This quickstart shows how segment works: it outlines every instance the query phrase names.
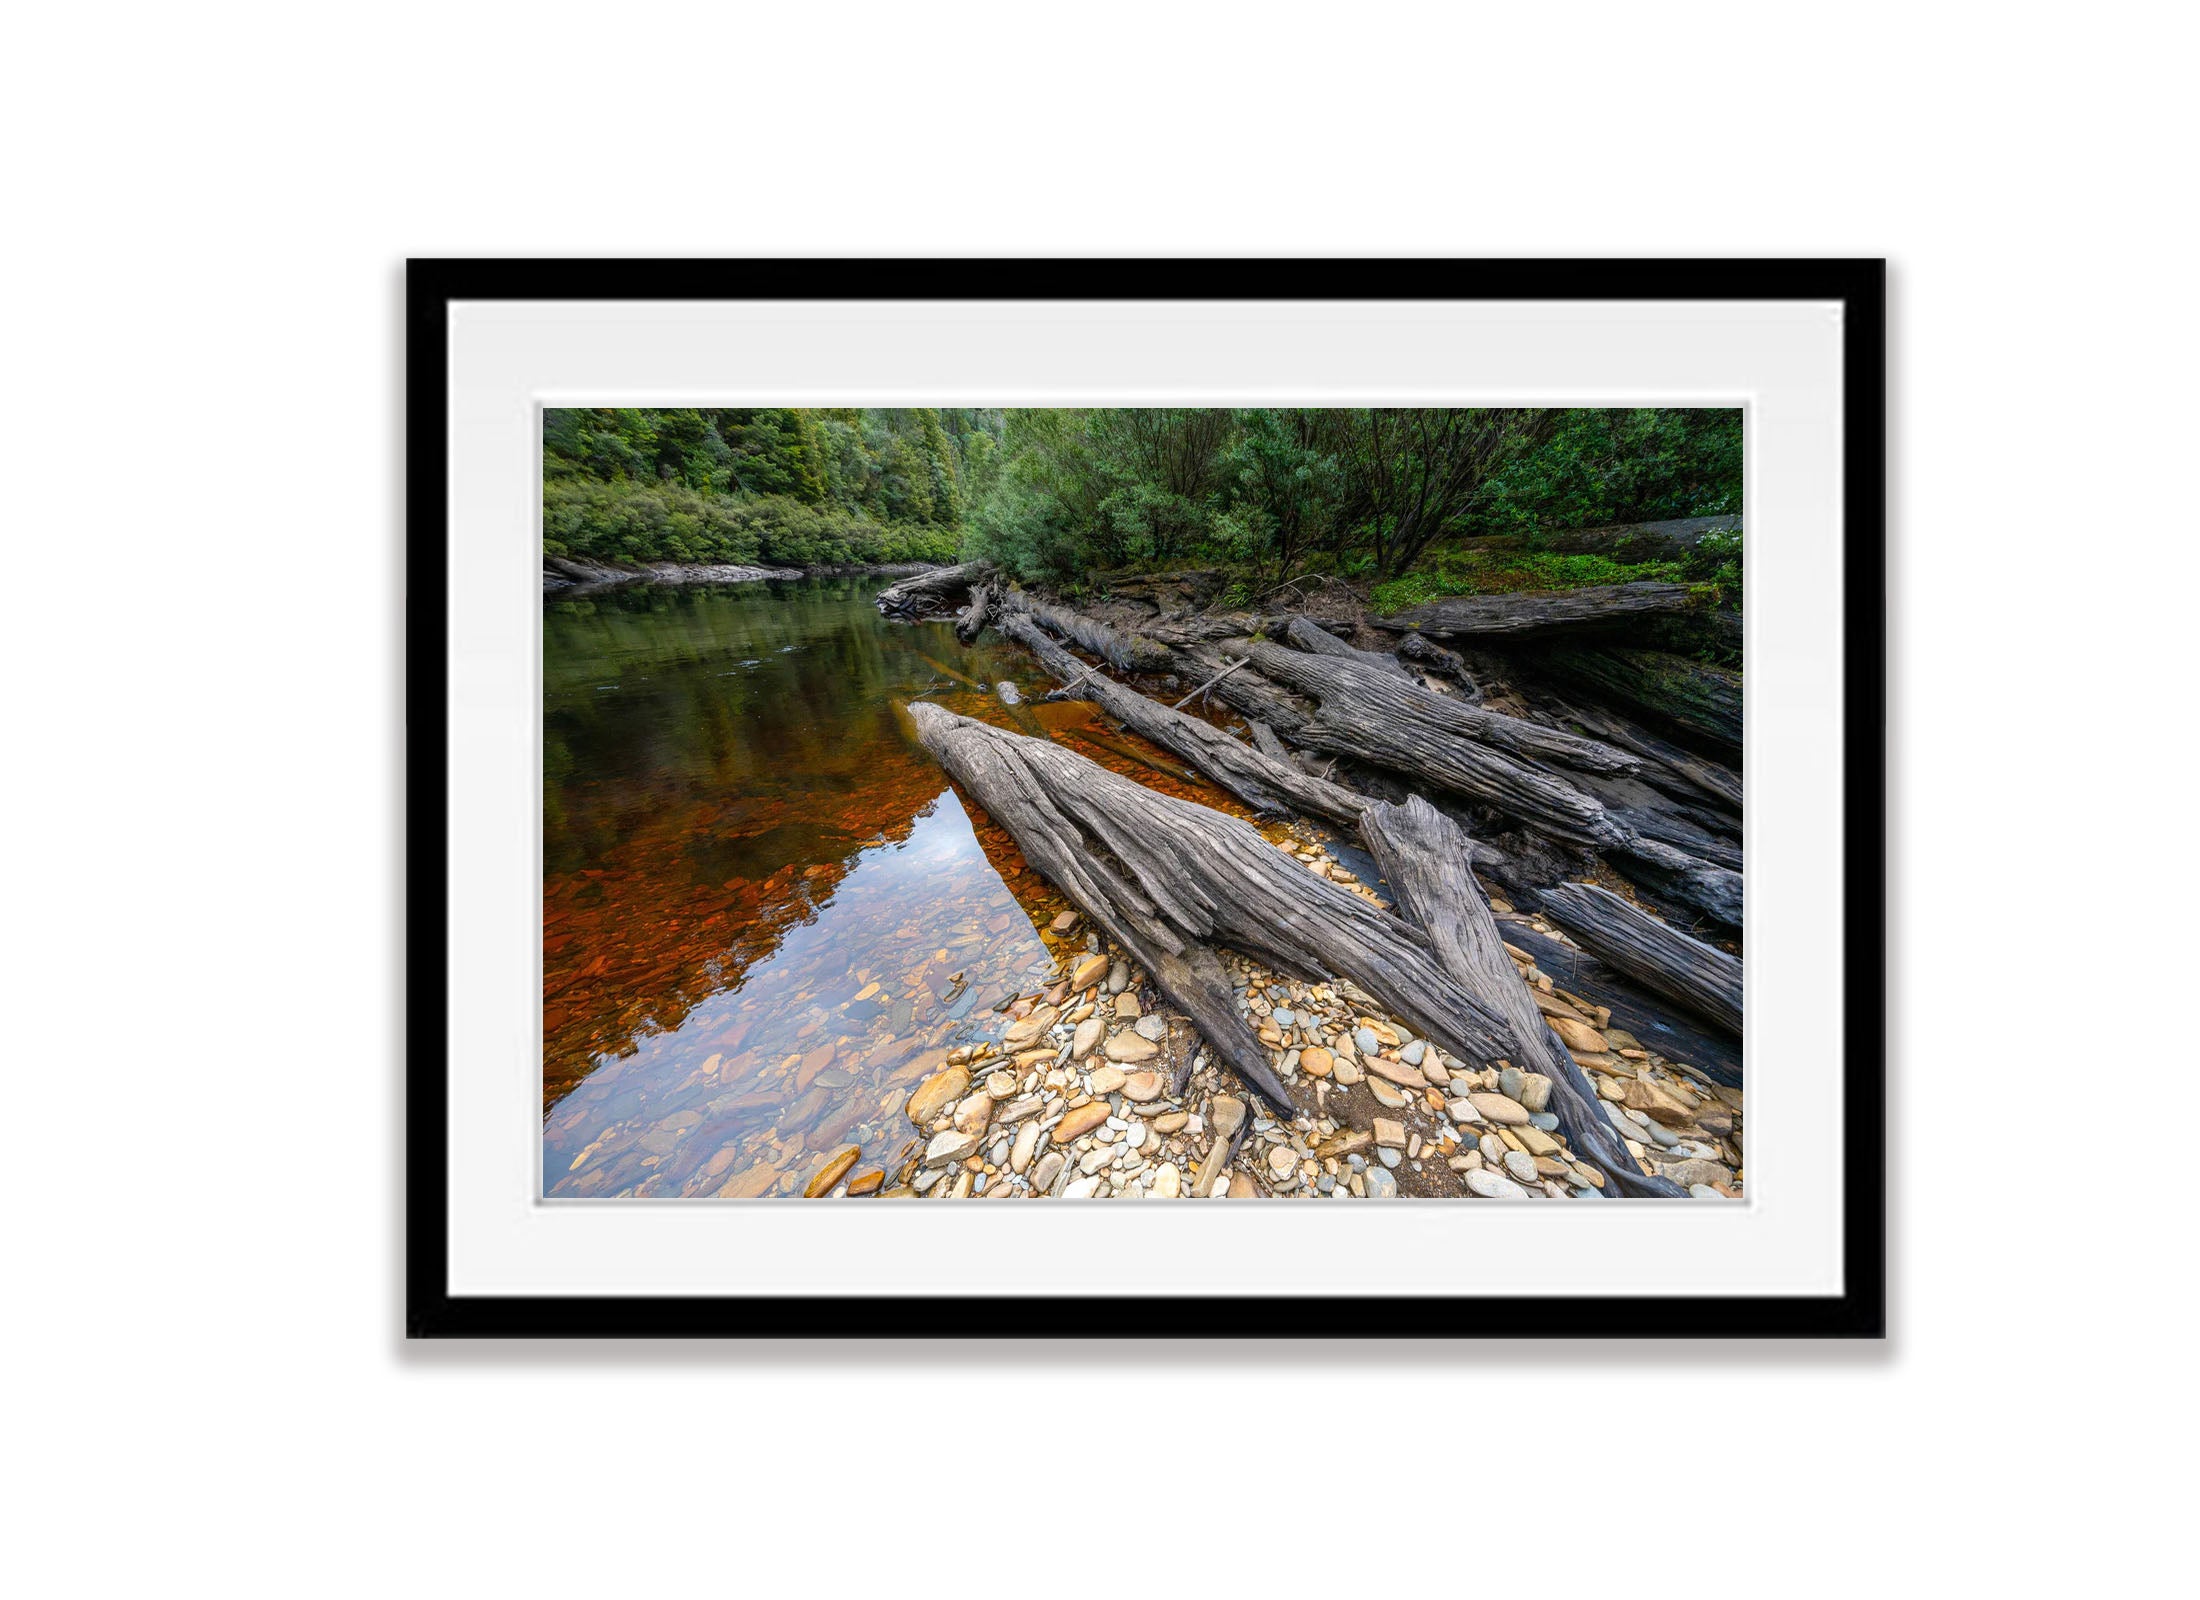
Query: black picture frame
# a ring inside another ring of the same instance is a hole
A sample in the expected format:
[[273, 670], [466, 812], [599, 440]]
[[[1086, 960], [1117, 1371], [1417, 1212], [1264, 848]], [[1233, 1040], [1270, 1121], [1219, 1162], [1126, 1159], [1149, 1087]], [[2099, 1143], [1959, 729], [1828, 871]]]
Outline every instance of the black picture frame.
[[[801, 260], [412, 259], [406, 276], [407, 774], [405, 1329], [408, 1337], [845, 1337], [882, 1321], [850, 1313], [886, 1301], [771, 1296], [766, 1319], [752, 1297], [458, 1297], [448, 1291], [448, 613], [448, 309], [454, 301], [600, 300], [875, 299], [889, 267], [896, 300], [1811, 300], [1843, 303], [1842, 398], [1845, 618], [1843, 1291], [1837, 1296], [1474, 1297], [1478, 1327], [1543, 1338], [1882, 1338], [1886, 1333], [1885, 1008], [1885, 262], [1879, 259], [1233, 260]], [[1298, 1324], [1289, 1314], [1325, 1297], [1169, 1297], [1170, 1326], [1186, 1337], [1249, 1337]], [[1351, 1296], [1380, 1304], [1387, 1337], [1460, 1338], [1451, 1297]], [[1065, 1327], [1084, 1315], [1121, 1315], [1123, 1297], [1046, 1298], [1045, 1310]], [[893, 1297], [920, 1327], [925, 1313], [969, 1304], [961, 1297]], [[989, 1297], [991, 1307], [1040, 1306]]]

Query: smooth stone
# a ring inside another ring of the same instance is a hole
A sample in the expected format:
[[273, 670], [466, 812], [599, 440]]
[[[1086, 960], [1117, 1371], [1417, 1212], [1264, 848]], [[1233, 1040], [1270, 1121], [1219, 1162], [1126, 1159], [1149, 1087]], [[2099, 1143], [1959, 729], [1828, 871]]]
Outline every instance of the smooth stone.
[[1544, 1111], [1530, 1113], [1529, 1124], [1545, 1132], [1555, 1132], [1559, 1126], [1559, 1120], [1555, 1113]]
[[1385, 1168], [1395, 1169], [1403, 1158], [1401, 1150], [1387, 1146], [1379, 1146], [1376, 1153], [1379, 1159]]
[[1058, 1145], [1067, 1144], [1099, 1127], [1108, 1120], [1108, 1111], [1105, 1102], [1096, 1101], [1067, 1112], [1053, 1130], [1053, 1140]]
[[1077, 1025], [1071, 1044], [1072, 1059], [1081, 1060], [1090, 1054], [1105, 1036], [1107, 1024], [1098, 1016], [1089, 1016]]
[[1683, 1187], [1692, 1187], [1697, 1185], [1732, 1184], [1734, 1176], [1731, 1170], [1719, 1163], [1698, 1158], [1664, 1165], [1662, 1169], [1664, 1175]]
[[994, 1102], [990, 1095], [982, 1091], [971, 1095], [957, 1105], [954, 1115], [954, 1125], [957, 1130], [981, 1135], [991, 1121]]
[[1514, 1096], [1530, 1113], [1546, 1111], [1550, 1104], [1554, 1087], [1551, 1079], [1543, 1074], [1523, 1074], [1520, 1093]]
[[1001, 1136], [989, 1150], [987, 1158], [995, 1167], [1005, 1166], [1008, 1164], [1013, 1141], [1008, 1136]]
[[1141, 1015], [1134, 1024], [1134, 1033], [1150, 1042], [1159, 1043], [1167, 1039], [1168, 1025], [1166, 1019], [1158, 1015]]
[[1003, 1034], [1002, 1043], [1007, 1050], [1015, 1050], [1027, 1047], [1044, 1035], [1056, 1020], [1057, 1014], [1053, 1007], [1042, 1006], [1021, 1020], [1010, 1025]]
[[1016, 1135], [1007, 1163], [1012, 1171], [1021, 1174], [1028, 1170], [1036, 1153], [1041, 1130], [1038, 1121], [1027, 1121]]
[[1075, 911], [1066, 910], [1057, 914], [1049, 924], [1049, 929], [1057, 935], [1068, 934], [1076, 925], [1079, 916]]
[[1232, 1170], [1228, 1175], [1227, 1196], [1231, 1199], [1249, 1199], [1258, 1197], [1258, 1191], [1249, 1176], [1241, 1171]]
[[1427, 1087], [1427, 1078], [1416, 1069], [1379, 1055], [1368, 1058], [1365, 1064], [1370, 1072], [1404, 1088], [1418, 1089]]
[[1394, 1120], [1378, 1117], [1372, 1123], [1374, 1139], [1379, 1147], [1403, 1148], [1406, 1141], [1406, 1134], [1402, 1124]]
[[1058, 1149], [1049, 1151], [1039, 1159], [1031, 1174], [1033, 1188], [1042, 1193], [1049, 1189], [1067, 1164], [1067, 1157]]
[[1102, 1066], [1092, 1071], [1087, 1078], [1087, 1085], [1090, 1092], [1096, 1096], [1105, 1096], [1119, 1091], [1130, 1075], [1117, 1066]]
[[1044, 1102], [1041, 1097], [1034, 1095], [1018, 1099], [1000, 1108], [996, 1114], [996, 1121], [1001, 1124], [1010, 1125], [1030, 1119], [1043, 1109]]
[[1141, 1071], [1129, 1075], [1123, 1087], [1123, 1092], [1127, 1100], [1140, 1103], [1149, 1102], [1160, 1097], [1165, 1086], [1163, 1078], [1159, 1073], [1151, 1071]]
[[1244, 1122], [1247, 1110], [1245, 1102], [1232, 1096], [1221, 1095], [1214, 1098], [1211, 1105], [1211, 1121], [1217, 1141], [1225, 1141], [1234, 1136]]
[[1108, 970], [1109, 962], [1105, 955], [1093, 954], [1081, 958], [1072, 968], [1069, 984], [1070, 991], [1080, 991], [1099, 981]]
[[1447, 1102], [1446, 1111], [1455, 1122], [1465, 1124], [1478, 1124], [1484, 1121], [1481, 1113], [1468, 1099], [1461, 1097]]
[[928, 1124], [967, 1093], [971, 1076], [967, 1068], [959, 1065], [946, 1068], [930, 1076], [912, 1094], [906, 1110], [910, 1119], [920, 1127]]
[[1508, 1066], [1500, 1070], [1498, 1080], [1498, 1092], [1508, 1097], [1516, 1100], [1520, 1099], [1525, 1075], [1519, 1068]]
[[1553, 1016], [1546, 1019], [1570, 1052], [1602, 1053], [1611, 1048], [1605, 1036], [1585, 1023], [1565, 1016]]
[[1527, 1191], [1509, 1179], [1488, 1170], [1477, 1168], [1463, 1174], [1463, 1180], [1467, 1188], [1476, 1195], [1487, 1198], [1527, 1199]]
[[1135, 993], [1126, 992], [1115, 998], [1113, 1005], [1114, 1014], [1118, 1020], [1134, 1020], [1144, 1015], [1142, 1003]]
[[1558, 1152], [1561, 1147], [1546, 1133], [1530, 1124], [1517, 1127], [1514, 1131], [1516, 1137], [1530, 1156], [1550, 1156]]
[[1334, 1072], [1335, 1079], [1340, 1085], [1351, 1086], [1360, 1083], [1364, 1077], [1363, 1070], [1354, 1062], [1340, 1057], [1335, 1061]]
[[1280, 1180], [1296, 1172], [1298, 1155], [1289, 1145], [1276, 1145], [1269, 1150], [1266, 1161], [1272, 1176]]
[[1362, 1180], [1365, 1199], [1392, 1199], [1398, 1197], [1397, 1181], [1391, 1172], [1379, 1167], [1367, 1171]]
[[1356, 1030], [1353, 1037], [1358, 1053], [1363, 1057], [1376, 1055], [1380, 1048], [1380, 1042], [1372, 1030], [1362, 1026]]
[[1488, 1121], [1501, 1125], [1516, 1125], [1528, 1123], [1529, 1112], [1515, 1100], [1502, 1094], [1475, 1092], [1465, 1097]]
[[1121, 1063], [1136, 1064], [1154, 1059], [1159, 1053], [1159, 1045], [1135, 1032], [1124, 1030], [1113, 1035], [1106, 1041], [1104, 1052], [1109, 1060]]
[[1427, 1049], [1426, 1041], [1416, 1039], [1401, 1048], [1398, 1053], [1401, 1060], [1407, 1064], [1417, 1068], [1421, 1066]]
[[928, 1167], [943, 1167], [965, 1160], [978, 1149], [980, 1141], [976, 1134], [951, 1128], [934, 1137], [927, 1146], [922, 1163]]
[[1097, 1192], [1103, 1180], [1096, 1176], [1084, 1176], [1070, 1182], [1062, 1191], [1061, 1198], [1073, 1200], [1089, 1199]]
[[1148, 1128], [1143, 1124], [1132, 1124], [1123, 1135], [1122, 1144], [1130, 1150], [1142, 1149], [1148, 1136]]
[[1328, 1077], [1335, 1066], [1335, 1058], [1329, 1050], [1316, 1046], [1307, 1048], [1300, 1052], [1298, 1065], [1311, 1075], [1317, 1077]]
[[1182, 1175], [1176, 1164], [1164, 1162], [1156, 1169], [1148, 1184], [1147, 1193], [1151, 1198], [1178, 1198], [1182, 1191]]
[[882, 1169], [873, 1168], [856, 1174], [849, 1179], [846, 1192], [849, 1197], [863, 1197], [879, 1192], [883, 1184], [885, 1174]]
[[1394, 1110], [1402, 1109], [1412, 1103], [1411, 1097], [1381, 1079], [1369, 1078], [1368, 1086], [1375, 1099], [1386, 1108]]
[[1110, 994], [1119, 994], [1129, 987], [1129, 972], [1125, 963], [1117, 962], [1108, 970], [1107, 985]]
[[1538, 1175], [1533, 1158], [1521, 1151], [1508, 1151], [1504, 1159], [1504, 1164], [1508, 1174], [1518, 1181], [1528, 1183], [1536, 1182]]
[[860, 1157], [860, 1146], [848, 1145], [832, 1152], [805, 1186], [803, 1193], [805, 1198], [815, 1198], [828, 1192], [849, 1170]]

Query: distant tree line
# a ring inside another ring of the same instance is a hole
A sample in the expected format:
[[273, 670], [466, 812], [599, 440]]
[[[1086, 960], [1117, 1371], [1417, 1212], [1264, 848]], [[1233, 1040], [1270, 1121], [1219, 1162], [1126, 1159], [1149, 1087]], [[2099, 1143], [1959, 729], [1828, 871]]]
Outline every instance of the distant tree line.
[[1507, 533], [1531, 550], [1540, 531], [1740, 511], [1742, 488], [1741, 412], [1717, 409], [1405, 408], [743, 409], [551, 410], [545, 420], [545, 547], [574, 554], [801, 563], [988, 556], [1026, 579], [1073, 584], [1108, 568], [1192, 563], [1225, 566], [1259, 580], [1319, 569], [1395, 582], [1459, 539]]
[[970, 410], [817, 408], [560, 409], [544, 413], [544, 538], [548, 552], [620, 559], [669, 559], [791, 565], [953, 559], [966, 521], [963, 481], [1000, 433], [999, 413]]

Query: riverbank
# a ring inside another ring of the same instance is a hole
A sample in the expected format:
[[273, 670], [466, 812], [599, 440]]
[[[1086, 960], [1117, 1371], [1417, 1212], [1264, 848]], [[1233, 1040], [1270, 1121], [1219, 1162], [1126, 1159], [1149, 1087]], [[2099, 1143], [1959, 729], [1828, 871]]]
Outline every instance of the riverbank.
[[934, 563], [918, 562], [777, 567], [731, 564], [664, 561], [642, 562], [614, 562], [545, 554], [543, 561], [543, 589], [544, 595], [577, 593], [638, 584], [733, 583], [798, 580], [803, 578], [871, 575], [894, 576], [917, 574], [931, 569]]

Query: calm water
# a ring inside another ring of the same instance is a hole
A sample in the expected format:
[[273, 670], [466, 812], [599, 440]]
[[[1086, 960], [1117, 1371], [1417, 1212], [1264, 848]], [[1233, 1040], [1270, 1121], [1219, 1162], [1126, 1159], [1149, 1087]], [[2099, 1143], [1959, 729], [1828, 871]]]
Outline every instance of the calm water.
[[870, 600], [888, 579], [878, 577], [699, 588], [642, 588], [544, 604], [544, 1190], [552, 1196], [749, 1196], [798, 1192], [831, 1149], [860, 1144], [856, 1173], [883, 1167], [888, 1184], [915, 1139], [901, 1108], [911, 1088], [957, 1044], [998, 1036], [1008, 1020], [997, 1008], [1046, 986], [1057, 967], [1045, 924], [1062, 906], [995, 825], [963, 805], [898, 708], [914, 696], [1066, 745], [1155, 786], [1227, 806], [1215, 790], [1168, 775], [1169, 758], [1099, 721], [1087, 704], [1031, 705], [1051, 684], [1025, 654], [989, 635], [964, 648], [946, 623], [886, 623]]

